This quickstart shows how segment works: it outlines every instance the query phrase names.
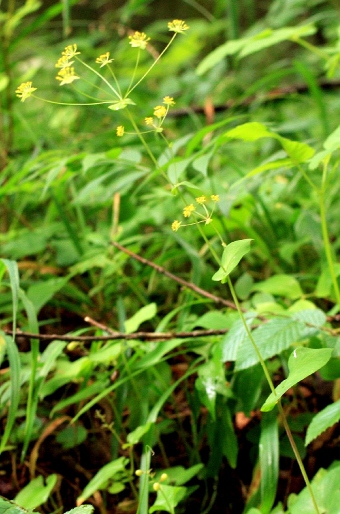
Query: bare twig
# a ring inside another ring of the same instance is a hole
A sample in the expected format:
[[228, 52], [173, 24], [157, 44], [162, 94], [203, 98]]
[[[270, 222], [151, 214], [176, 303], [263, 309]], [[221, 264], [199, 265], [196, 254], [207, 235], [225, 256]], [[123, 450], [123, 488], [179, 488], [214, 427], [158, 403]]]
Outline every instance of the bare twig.
[[[28, 339], [32, 338], [47, 341], [57, 340], [69, 342], [77, 341], [86, 343], [96, 341], [127, 340], [131, 340], [136, 339], [144, 341], [158, 341], [174, 339], [180, 339], [200, 337], [205, 337], [215, 335], [224, 335], [229, 329], [220, 329], [216, 330], [212, 329], [207, 330], [198, 330], [178, 332], [145, 332], [141, 331], [128, 334], [119, 332], [114, 332], [110, 335], [96, 336], [98, 335], [90, 336], [62, 335], [56, 334], [37, 334], [29, 332], [23, 332], [17, 329], [16, 336], [17, 337]], [[9, 330], [3, 330], [8, 335], [13, 335], [13, 331]]]
[[136, 260], [148, 266], [153, 268], [164, 275], [176, 282], [200, 295], [205, 297], [213, 301], [218, 304], [226, 306], [234, 310], [238, 310], [237, 309], [234, 303], [212, 294], [205, 290], [195, 285], [194, 283], [186, 281], [179, 277], [171, 273], [164, 268], [142, 257], [116, 242], [112, 242], [112, 245], [121, 251], [125, 253]]

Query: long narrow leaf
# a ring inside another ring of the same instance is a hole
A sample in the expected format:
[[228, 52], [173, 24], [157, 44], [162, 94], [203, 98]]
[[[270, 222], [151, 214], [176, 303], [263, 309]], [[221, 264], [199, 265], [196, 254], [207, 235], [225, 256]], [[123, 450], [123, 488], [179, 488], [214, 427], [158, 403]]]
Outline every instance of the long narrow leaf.
[[[11, 381], [10, 386], [10, 402], [5, 429], [0, 444], [0, 455], [5, 447], [13, 427], [20, 400], [20, 373], [21, 369], [19, 353], [15, 340], [15, 336], [12, 337], [4, 335], [9, 363], [10, 369], [10, 377]], [[9, 275], [12, 294], [12, 306], [13, 328], [14, 335], [16, 331], [16, 319], [18, 307], [19, 281], [19, 276], [17, 262], [5, 259], [0, 259], [7, 269]]]

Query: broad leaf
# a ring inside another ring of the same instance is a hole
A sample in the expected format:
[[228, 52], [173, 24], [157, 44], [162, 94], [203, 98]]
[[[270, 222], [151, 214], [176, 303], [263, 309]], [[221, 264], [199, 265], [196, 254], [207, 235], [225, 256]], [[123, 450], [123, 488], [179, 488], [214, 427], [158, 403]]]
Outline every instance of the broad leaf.
[[253, 239], [245, 239], [230, 243], [224, 250], [222, 257], [221, 263], [222, 265], [217, 272], [213, 275], [212, 280], [225, 282], [228, 276], [238, 264], [244, 255], [250, 251], [250, 243]]
[[282, 381], [275, 389], [275, 394], [271, 393], [263, 405], [261, 409], [264, 412], [272, 410], [278, 401], [286, 391], [308, 376], [315, 372], [326, 364], [330, 358], [333, 350], [328, 348], [322, 349], [312, 349], [301, 347], [294, 350], [289, 359], [288, 364], [289, 370], [290, 372], [288, 378]]
[[48, 499], [57, 481], [57, 474], [51, 474], [46, 479], [46, 485], [41, 475], [32, 480], [16, 495], [15, 500], [16, 503], [28, 509], [34, 509], [39, 506], [45, 503]]

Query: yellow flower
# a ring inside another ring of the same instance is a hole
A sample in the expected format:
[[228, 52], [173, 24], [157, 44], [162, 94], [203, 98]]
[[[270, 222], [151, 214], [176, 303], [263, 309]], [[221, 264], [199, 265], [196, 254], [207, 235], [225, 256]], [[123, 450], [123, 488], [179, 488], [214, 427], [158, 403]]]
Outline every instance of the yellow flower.
[[146, 125], [151, 126], [154, 124], [154, 119], [151, 117], [146, 117], [145, 120], [144, 119]]
[[182, 20], [181, 20], [176, 19], [171, 22], [168, 23], [169, 32], [170, 31], [172, 31], [176, 33], [185, 33], [183, 32], [189, 29], [189, 26]]
[[156, 490], [156, 492], [160, 490], [161, 488], [161, 487], [160, 483], [156, 482], [153, 484], [153, 488], [155, 492]]
[[201, 197], [197, 197], [196, 200], [197, 203], [200, 204], [204, 204], [206, 202], [206, 198], [203, 194]]
[[161, 477], [160, 478], [160, 482], [161, 482], [167, 479], [168, 477], [167, 473], [162, 473]]
[[211, 195], [211, 199], [215, 202], [218, 202], [220, 200], [219, 195]]
[[189, 217], [194, 210], [195, 212], [195, 208], [193, 204], [189, 204], [191, 205], [187, 205], [183, 210], [183, 213], [184, 217]]
[[37, 90], [37, 88], [32, 87], [32, 82], [26, 82], [24, 83], [23, 83], [19, 86], [18, 87], [15, 92], [18, 98], [21, 98], [21, 102], [23, 102], [32, 95], [33, 92]]
[[167, 115], [167, 111], [166, 107], [162, 106], [157, 106], [155, 107], [154, 108], [154, 115], [158, 118], [162, 118]]
[[147, 38], [146, 34], [145, 33], [136, 31], [132, 36], [129, 36], [130, 42], [129, 42], [132, 47], [136, 47], [143, 49], [145, 49], [150, 38]]
[[80, 54], [80, 52], [77, 52], [77, 45], [76, 44], [70, 45], [69, 45], [65, 47], [64, 51], [61, 54], [69, 59], [73, 58], [76, 55]]
[[110, 54], [109, 52], [105, 52], [107, 53], [101, 55], [97, 58], [95, 62], [102, 65], [99, 67], [102, 67], [114, 61], [112, 60], [114, 59], [110, 59]]
[[182, 223], [177, 220], [176, 220], [172, 223], [171, 227], [173, 231], [177, 232], [181, 225], [181, 224]]
[[168, 106], [172, 106], [176, 104], [175, 103], [173, 98], [168, 96], [165, 96], [163, 99], [163, 103]]
[[60, 85], [69, 84], [70, 84], [75, 80], [81, 78], [76, 75], [73, 67], [67, 67], [60, 70], [56, 79], [60, 81]]
[[122, 137], [124, 134], [124, 126], [118, 126], [116, 130], [116, 134], [118, 137]]
[[63, 69], [71, 66], [74, 62], [75, 61], [71, 61], [70, 63], [69, 57], [66, 56], [66, 55], [62, 55], [64, 56], [60, 57], [55, 65], [56, 68], [61, 68]]

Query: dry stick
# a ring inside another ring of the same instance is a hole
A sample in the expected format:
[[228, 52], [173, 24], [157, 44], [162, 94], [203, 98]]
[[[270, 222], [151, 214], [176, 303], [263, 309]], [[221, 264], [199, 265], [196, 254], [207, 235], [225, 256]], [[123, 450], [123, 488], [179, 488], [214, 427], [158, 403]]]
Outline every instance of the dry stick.
[[192, 290], [198, 294], [207, 298], [215, 302], [215, 303], [224, 305], [234, 310], [238, 310], [237, 309], [234, 303], [230, 301], [214, 295], [205, 290], [200, 288], [193, 283], [192, 282], [188, 282], [173, 274], [168, 271], [164, 268], [142, 257], [116, 242], [112, 242], [112, 245], [116, 247], [116, 248], [142, 263], [151, 267], [183, 286]]
[[[214, 335], [224, 335], [229, 329], [218, 329], [198, 330], [178, 332], [137, 332], [129, 334], [119, 332], [115, 332], [108, 328], [102, 329], [111, 332], [111, 335], [99, 336], [82, 336], [70, 335], [48, 334], [37, 334], [29, 332], [22, 332], [17, 329], [16, 337], [28, 339], [33, 338], [45, 341], [59, 340], [69, 342], [77, 341], [86, 343], [96, 341], [127, 340], [139, 339], [145, 341], [156, 341], [174, 339], [202, 337]], [[14, 335], [13, 331], [9, 330], [2, 330], [8, 335]], [[98, 326], [105, 326], [100, 323], [94, 322]], [[84, 321], [88, 321], [87, 316]]]

